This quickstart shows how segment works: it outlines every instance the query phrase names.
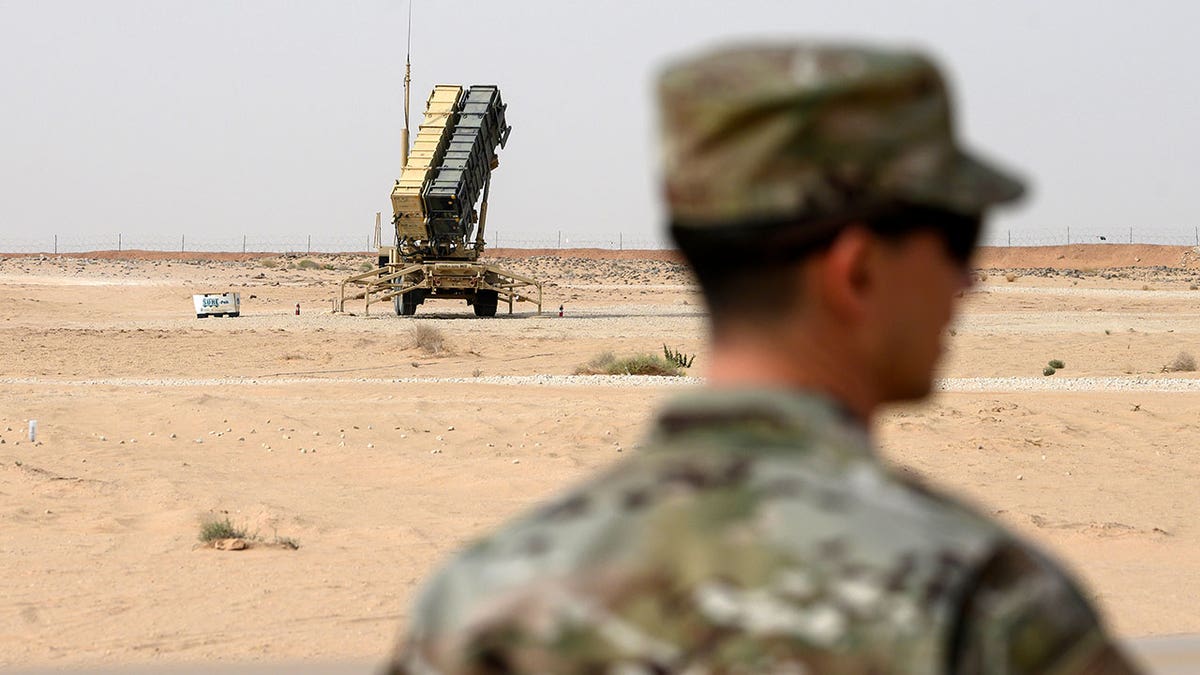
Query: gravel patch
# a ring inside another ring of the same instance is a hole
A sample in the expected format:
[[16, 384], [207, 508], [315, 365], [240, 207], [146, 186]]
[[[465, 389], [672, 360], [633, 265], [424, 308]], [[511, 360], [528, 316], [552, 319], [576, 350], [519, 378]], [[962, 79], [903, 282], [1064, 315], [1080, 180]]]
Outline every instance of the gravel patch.
[[935, 381], [935, 389], [939, 391], [952, 392], [1007, 392], [1030, 391], [1038, 392], [1069, 391], [1091, 392], [1118, 391], [1171, 392], [1200, 391], [1200, 379], [1176, 378], [1154, 378], [1138, 376], [1118, 377], [1086, 377], [1068, 378], [1044, 377], [994, 377], [972, 378], [949, 378]]
[[[293, 377], [225, 378], [114, 378], [70, 379], [14, 377], [0, 378], [0, 385], [39, 385], [77, 387], [100, 386], [160, 388], [185, 387], [256, 386], [343, 384], [455, 384], [519, 386], [578, 387], [661, 387], [678, 388], [698, 386], [704, 383], [704, 378], [627, 375], [531, 375], [527, 376], [375, 378], [297, 378]], [[1080, 391], [1085, 392], [1120, 391], [1173, 392], [1200, 391], [1200, 378], [1127, 376], [1123, 377], [1004, 377], [948, 378], [935, 381], [936, 391], [975, 393]]]
[[1166, 298], [1195, 300], [1200, 296], [1200, 292], [1187, 290], [1151, 290], [1107, 288], [1019, 286], [992, 284], [978, 287], [969, 293], [990, 293], [1016, 295], [1041, 295], [1074, 297], [1160, 299]]
[[683, 387], [699, 385], [703, 382], [703, 378], [632, 375], [532, 375], [528, 376], [378, 378], [242, 378], [238, 377], [218, 378], [104, 378], [82, 379], [28, 378], [0, 378], [0, 385], [104, 386], [164, 388], [179, 387], [304, 385], [339, 384], [455, 384], [523, 386], [586, 387]]

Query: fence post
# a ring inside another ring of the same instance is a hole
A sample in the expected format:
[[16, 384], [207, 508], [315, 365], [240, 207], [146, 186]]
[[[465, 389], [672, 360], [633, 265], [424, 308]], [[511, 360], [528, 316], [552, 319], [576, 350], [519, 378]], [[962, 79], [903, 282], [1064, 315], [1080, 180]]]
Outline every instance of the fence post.
[[118, 237], [118, 243], [117, 250], [119, 253], [122, 249], [122, 236], [119, 232]]
[[1068, 225], [1066, 228], [1066, 242], [1068, 246], [1070, 243], [1070, 230]]
[[1132, 225], [1129, 229], [1129, 243], [1132, 244], [1133, 242], [1133, 230]]
[[56, 234], [54, 236], [54, 252], [57, 256], [58, 250], [58, 238]]
[[306, 252], [311, 255], [311, 235], [307, 235], [307, 247]]
[[557, 233], [557, 248], [561, 249], [561, 231], [560, 229]]
[[619, 250], [623, 250], [623, 233], [619, 233]]
[[185, 235], [181, 235], [181, 253], [185, 251]]
[[1195, 239], [1197, 247], [1198, 246], [1200, 246], [1200, 226], [1197, 226], [1196, 229]]
[[1008, 242], [1008, 246], [1011, 247], [1012, 246], [1011, 235], [1011, 229], [1009, 229], [1007, 233]]
[[242, 253], [245, 254], [247, 249], [246, 242], [246, 235], [243, 235], [243, 238]]

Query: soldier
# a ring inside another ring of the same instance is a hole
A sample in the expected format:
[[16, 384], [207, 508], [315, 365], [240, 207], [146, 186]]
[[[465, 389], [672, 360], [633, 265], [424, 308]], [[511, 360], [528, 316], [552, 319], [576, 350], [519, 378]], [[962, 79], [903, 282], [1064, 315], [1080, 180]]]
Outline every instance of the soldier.
[[470, 547], [443, 569], [424, 591], [392, 667], [396, 673], [1129, 673], [1135, 671], [1104, 631], [1078, 588], [1053, 562], [988, 519], [881, 464], [871, 444], [871, 422], [882, 404], [926, 397], [956, 298], [969, 283], [969, 260], [987, 208], [1018, 198], [1021, 184], [963, 151], [955, 140], [946, 88], [935, 66], [920, 54], [831, 45], [782, 45], [726, 49], [675, 64], [660, 77], [666, 197], [674, 239], [694, 269], [712, 317], [711, 367], [706, 387], [662, 410], [644, 451]]

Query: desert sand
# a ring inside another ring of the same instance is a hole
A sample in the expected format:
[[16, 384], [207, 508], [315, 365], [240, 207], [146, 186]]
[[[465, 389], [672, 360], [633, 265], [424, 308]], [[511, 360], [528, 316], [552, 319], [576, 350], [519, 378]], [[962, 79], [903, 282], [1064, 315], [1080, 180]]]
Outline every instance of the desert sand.
[[[339, 281], [371, 260], [371, 256], [180, 255], [138, 253], [0, 257], [0, 578], [0, 669], [299, 663], [378, 664], [392, 647], [421, 579], [466, 540], [635, 451], [656, 405], [702, 379], [707, 355], [703, 309], [687, 272], [671, 252], [496, 250], [495, 261], [545, 280], [544, 313], [519, 304], [514, 315], [478, 320], [464, 302], [431, 301], [403, 320], [378, 304], [365, 316], [360, 303], [332, 312]], [[928, 402], [888, 409], [876, 432], [884, 459], [968, 500], [1059, 558], [1077, 574], [1117, 635], [1130, 639], [1200, 632], [1200, 504], [1200, 381], [1179, 354], [1200, 355], [1200, 255], [1190, 248], [1107, 245], [982, 251], [977, 284], [963, 296], [963, 314], [949, 332], [939, 393]], [[575, 377], [575, 369], [600, 353], [660, 353], [663, 345], [697, 356], [688, 378]], [[241, 292], [242, 317], [195, 319], [192, 293]], [[246, 530], [249, 549], [217, 550], [198, 541], [202, 522], [217, 519]], [[436, 353], [413, 344], [415, 325], [438, 328], [445, 343]], [[1041, 375], [1051, 358], [1066, 363], [1054, 376]], [[27, 439], [30, 419], [37, 419], [37, 441]]]

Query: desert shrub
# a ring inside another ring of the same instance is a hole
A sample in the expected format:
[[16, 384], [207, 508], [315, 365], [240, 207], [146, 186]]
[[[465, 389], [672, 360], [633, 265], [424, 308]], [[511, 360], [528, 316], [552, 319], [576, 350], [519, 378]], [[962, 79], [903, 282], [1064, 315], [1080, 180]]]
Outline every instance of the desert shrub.
[[1170, 364], [1165, 367], [1163, 371], [1176, 372], [1194, 372], [1197, 368], [1195, 358], [1189, 353], [1181, 351]]
[[210, 542], [222, 539], [241, 538], [246, 538], [247, 535], [245, 531], [233, 525], [231, 521], [227, 517], [221, 520], [207, 520], [202, 523], [199, 538], [201, 542]]
[[282, 537], [276, 536], [272, 544], [272, 545], [291, 550], [297, 550], [300, 546], [297, 540], [291, 537]]
[[607, 374], [649, 375], [658, 376], [678, 376], [682, 374], [680, 367], [656, 355], [646, 354], [642, 354], [618, 359], [609, 368]]
[[323, 265], [322, 264], [322, 269], [326, 270], [330, 270], [330, 271], [335, 269], [335, 266], [331, 263], [327, 263]]
[[679, 376], [683, 374], [679, 366], [657, 355], [649, 354], [641, 354], [618, 358], [614, 357], [609, 351], [594, 358], [586, 365], [576, 369], [576, 374], [637, 375], [666, 376]]
[[1005, 277], [1006, 281], [1012, 283], [1010, 282], [1014, 282], [1017, 278], [1017, 274], [1009, 273], [1005, 275]]
[[616, 361], [615, 355], [609, 351], [597, 355], [590, 360], [585, 364], [580, 366], [575, 369], [575, 374], [580, 375], [588, 375], [605, 373], [609, 367]]
[[320, 268], [320, 265], [314, 261], [306, 258], [301, 260], [296, 263], [296, 267], [303, 270], [307, 270], [316, 269]]
[[1056, 369], [1049, 366], [1045, 366], [1042, 371], [1044, 376], [1048, 376], [1052, 375], [1056, 373]]
[[440, 354], [447, 350], [447, 343], [443, 331], [436, 327], [425, 323], [416, 323], [410, 333], [410, 346], [418, 349], [425, 353], [435, 355]]
[[687, 355], [680, 351], [671, 350], [663, 343], [663, 348], [664, 358], [667, 362], [672, 363], [680, 368], [690, 368], [695, 359], [695, 355]]
[[263, 267], [270, 268], [274, 268], [278, 266], [279, 262], [274, 259], [269, 258], [268, 259], [264, 259], [261, 263]]
[[358, 266], [358, 270], [361, 272], [366, 272], [370, 271], [376, 267], [369, 262], [365, 262]]
[[1058, 359], [1053, 359], [1048, 362], [1049, 367], [1059, 370], [1065, 368], [1065, 365], [1063, 361]]

